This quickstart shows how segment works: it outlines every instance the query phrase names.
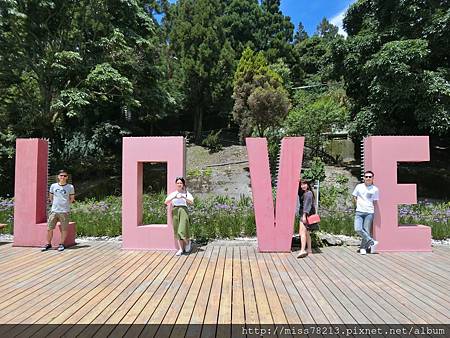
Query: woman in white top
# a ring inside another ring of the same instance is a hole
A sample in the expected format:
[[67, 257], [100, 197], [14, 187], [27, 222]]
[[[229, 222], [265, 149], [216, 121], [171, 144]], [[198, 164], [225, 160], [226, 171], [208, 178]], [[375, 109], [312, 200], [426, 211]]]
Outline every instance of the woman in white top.
[[166, 205], [172, 204], [173, 208], [172, 212], [173, 220], [174, 233], [179, 245], [179, 249], [175, 255], [179, 256], [184, 252], [189, 253], [191, 250], [191, 243], [189, 234], [190, 222], [187, 208], [187, 204], [193, 204], [194, 200], [192, 195], [186, 190], [185, 179], [182, 177], [177, 177], [175, 183], [176, 181], [177, 190], [168, 195], [165, 201]]

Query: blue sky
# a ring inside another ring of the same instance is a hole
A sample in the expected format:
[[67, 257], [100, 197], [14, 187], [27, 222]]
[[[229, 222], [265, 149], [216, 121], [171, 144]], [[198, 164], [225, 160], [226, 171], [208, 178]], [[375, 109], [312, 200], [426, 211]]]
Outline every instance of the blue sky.
[[[295, 25], [295, 29], [297, 29], [298, 23], [302, 22], [309, 36], [315, 32], [317, 26], [324, 16], [332, 23], [340, 27], [340, 33], [346, 35], [342, 29], [342, 22], [345, 12], [349, 5], [355, 2], [357, 0], [281, 0], [281, 9], [283, 13], [291, 18], [291, 22]], [[170, 0], [171, 4], [177, 1], [175, 0]]]
[[308, 34], [311, 35], [315, 32], [317, 26], [324, 16], [332, 23], [340, 27], [340, 33], [344, 34], [342, 27], [342, 20], [347, 9], [356, 0], [281, 0], [281, 9], [284, 14], [291, 17], [291, 21], [297, 30], [298, 23], [302, 22]]

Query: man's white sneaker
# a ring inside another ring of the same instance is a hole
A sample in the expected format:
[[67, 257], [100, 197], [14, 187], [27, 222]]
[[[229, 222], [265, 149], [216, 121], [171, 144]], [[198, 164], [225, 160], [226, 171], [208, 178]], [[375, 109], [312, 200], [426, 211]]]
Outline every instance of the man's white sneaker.
[[370, 248], [371, 248], [371, 254], [377, 253], [376, 252], [377, 246], [379, 243], [378, 241], [374, 240], [373, 243]]
[[190, 253], [191, 249], [191, 243], [192, 243], [190, 239], [189, 242], [186, 244], [185, 249], [186, 253]]
[[360, 251], [359, 251], [361, 255], [366, 255], [367, 254], [366, 249], [360, 249]]
[[177, 251], [175, 255], [177, 256], [181, 256], [183, 254], [183, 250], [181, 249]]

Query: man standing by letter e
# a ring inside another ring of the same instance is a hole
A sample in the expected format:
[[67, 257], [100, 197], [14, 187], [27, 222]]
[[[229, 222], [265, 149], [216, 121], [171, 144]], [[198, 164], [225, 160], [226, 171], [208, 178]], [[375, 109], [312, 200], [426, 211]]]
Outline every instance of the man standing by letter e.
[[369, 249], [371, 253], [375, 253], [378, 242], [371, 237], [371, 232], [374, 214], [374, 202], [379, 201], [379, 190], [373, 183], [374, 175], [372, 171], [366, 171], [364, 174], [364, 182], [357, 185], [352, 193], [354, 202], [356, 205], [356, 209], [354, 225], [355, 231], [362, 237], [359, 253], [365, 255]]

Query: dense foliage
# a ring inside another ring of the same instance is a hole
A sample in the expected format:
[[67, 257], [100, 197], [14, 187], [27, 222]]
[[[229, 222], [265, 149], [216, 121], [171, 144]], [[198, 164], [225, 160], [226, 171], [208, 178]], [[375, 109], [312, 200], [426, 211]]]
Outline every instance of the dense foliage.
[[401, 1], [379, 0], [359, 0], [349, 8], [343, 23], [349, 35], [345, 43], [337, 46], [335, 53], [336, 64], [345, 80], [347, 94], [352, 100], [352, 130], [355, 135], [362, 136], [369, 134], [427, 134], [448, 136], [450, 129], [450, 54], [449, 50], [450, 40], [450, 3], [446, 0], [423, 0]]
[[[128, 135], [193, 135], [192, 140], [199, 144], [210, 134], [206, 143], [220, 148], [219, 135], [234, 135], [234, 143], [243, 139], [238, 136], [256, 135], [269, 137], [271, 160], [277, 158], [278, 142], [284, 135], [305, 135], [312, 155], [327, 159], [323, 153], [328, 133], [349, 130], [357, 140], [368, 134], [426, 134], [448, 137], [450, 128], [450, 55], [450, 4], [446, 0], [414, 1], [358, 0], [349, 8], [344, 21], [349, 38], [339, 35], [337, 28], [324, 19], [318, 24], [316, 33], [309, 37], [301, 23], [293, 23], [280, 11], [280, 0], [180, 0], [172, 4], [165, 0], [0, 0], [0, 196], [13, 191], [14, 145], [17, 137], [42, 137], [51, 140], [51, 171], [66, 167], [79, 179], [120, 177], [121, 138]], [[299, 28], [294, 36], [294, 24]]]

